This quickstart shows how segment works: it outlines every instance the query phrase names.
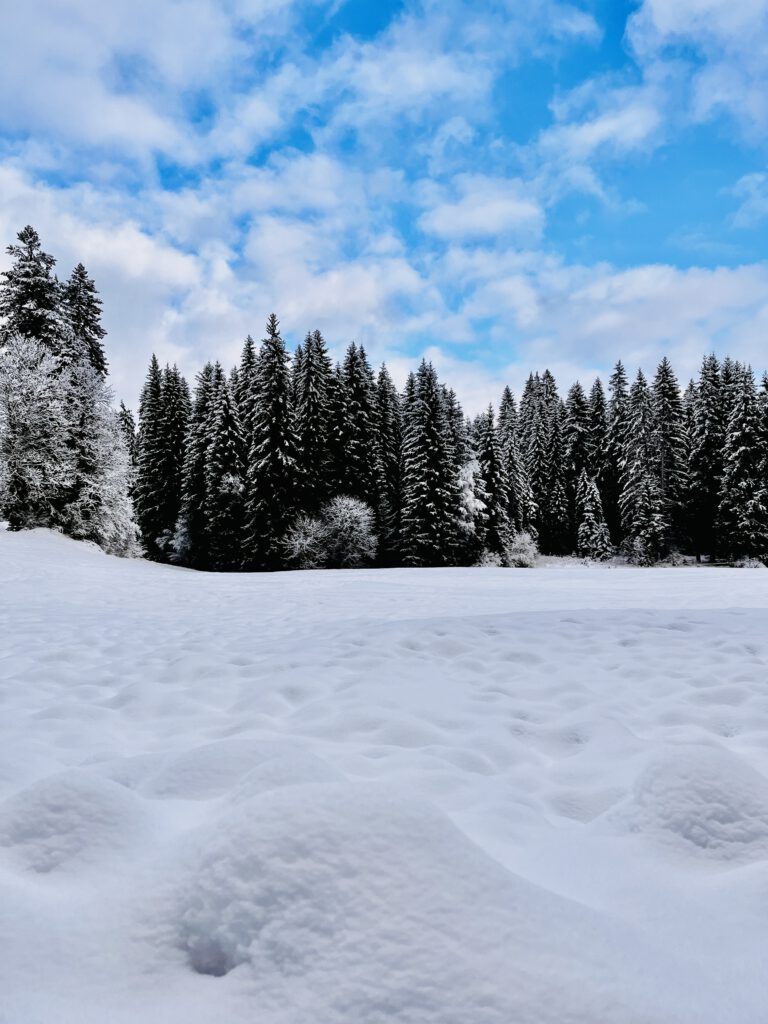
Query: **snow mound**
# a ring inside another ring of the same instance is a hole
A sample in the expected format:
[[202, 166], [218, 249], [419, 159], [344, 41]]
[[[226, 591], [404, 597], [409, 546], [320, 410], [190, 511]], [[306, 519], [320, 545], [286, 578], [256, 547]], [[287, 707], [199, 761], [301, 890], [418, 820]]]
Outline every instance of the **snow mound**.
[[239, 806], [215, 825], [184, 888], [179, 915], [179, 942], [196, 972], [216, 976], [249, 972], [258, 980], [260, 1020], [316, 1020], [328, 1024], [375, 1024], [404, 1019], [430, 1024], [497, 1024], [561, 1024], [565, 1021], [634, 1022], [656, 1019], [637, 1010], [644, 1001], [633, 977], [636, 949], [623, 961], [616, 948], [627, 944], [626, 934], [601, 917], [510, 874], [473, 844], [438, 811], [388, 788], [362, 784], [297, 786], [267, 793]]
[[285, 748], [278, 743], [239, 738], [232, 738], [211, 743], [190, 749], [172, 757], [154, 774], [141, 785], [140, 789], [145, 795], [160, 798], [174, 798], [203, 800], [218, 796], [228, 791], [257, 766], [282, 754]]
[[674, 749], [656, 756], [639, 776], [629, 800], [608, 814], [610, 822], [672, 846], [680, 851], [716, 861], [739, 862], [768, 858], [768, 780], [735, 755], [723, 749], [690, 746]]
[[7, 848], [24, 867], [40, 873], [47, 873], [63, 867], [90, 865], [117, 850], [122, 851], [144, 832], [145, 819], [140, 799], [119, 784], [84, 771], [73, 770], [45, 778], [20, 791], [0, 805], [0, 848]]

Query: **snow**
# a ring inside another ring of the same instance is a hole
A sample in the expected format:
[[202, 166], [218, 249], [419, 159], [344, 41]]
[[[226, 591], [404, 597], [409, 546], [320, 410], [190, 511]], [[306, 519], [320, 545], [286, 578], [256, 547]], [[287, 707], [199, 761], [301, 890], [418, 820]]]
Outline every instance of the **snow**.
[[768, 1020], [768, 916], [768, 586], [763, 573], [691, 567], [650, 570], [576, 565], [537, 569], [337, 571], [218, 576], [116, 558], [49, 532], [0, 533], [0, 1023], [5, 1024], [254, 1024], [763, 1024]]

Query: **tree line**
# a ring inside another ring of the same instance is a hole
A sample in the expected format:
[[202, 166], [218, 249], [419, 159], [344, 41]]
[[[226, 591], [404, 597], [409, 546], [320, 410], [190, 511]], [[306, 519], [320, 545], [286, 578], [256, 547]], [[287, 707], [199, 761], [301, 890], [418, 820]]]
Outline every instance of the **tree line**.
[[[95, 381], [102, 406], [108, 395], [99, 296], [82, 265], [62, 286], [31, 227], [8, 249], [14, 260], [0, 287], [3, 348], [0, 379], [46, 380], [48, 409], [58, 410], [36, 429], [49, 431], [47, 463], [65, 483], [42, 509], [15, 480], [12, 466], [22, 462], [0, 397], [0, 462], [5, 461], [2, 507], [11, 526], [51, 525], [110, 547], [98, 530], [120, 509], [111, 550], [131, 548], [130, 507], [147, 557], [206, 570], [265, 570], [314, 566], [529, 564], [535, 545], [542, 553], [604, 560], [618, 553], [639, 564], [653, 564], [677, 552], [728, 562], [768, 554], [768, 378], [757, 385], [751, 368], [728, 358], [704, 357], [698, 378], [682, 390], [668, 359], [663, 358], [650, 382], [640, 370], [631, 382], [619, 361], [605, 387], [599, 377], [588, 392], [576, 381], [562, 398], [550, 370], [530, 374], [518, 401], [506, 387], [498, 405], [471, 419], [465, 416], [456, 395], [425, 360], [398, 391], [385, 365], [374, 371], [362, 346], [353, 343], [335, 366], [320, 331], [310, 332], [290, 356], [273, 313], [258, 346], [249, 335], [235, 369], [208, 362], [198, 375], [193, 392], [177, 368], [151, 360], [136, 421], [123, 403], [114, 415], [103, 414], [99, 477], [86, 439], [83, 408], [91, 409], [96, 396], [52, 400], [52, 394], [83, 387], [75, 379]], [[103, 511], [72, 514], [87, 492]], [[9, 373], [9, 357], [27, 364]]]

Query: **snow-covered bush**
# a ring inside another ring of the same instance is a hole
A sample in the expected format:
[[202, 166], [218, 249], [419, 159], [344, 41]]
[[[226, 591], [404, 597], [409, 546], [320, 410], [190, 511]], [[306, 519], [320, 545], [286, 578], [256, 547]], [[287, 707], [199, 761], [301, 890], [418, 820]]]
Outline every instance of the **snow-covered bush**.
[[321, 511], [321, 519], [324, 529], [324, 539], [325, 563], [329, 568], [356, 568], [370, 563], [376, 555], [377, 541], [374, 532], [374, 515], [372, 509], [362, 501], [346, 496], [339, 496], [327, 503]]
[[531, 568], [535, 566], [538, 553], [537, 545], [529, 533], [521, 532], [513, 535], [511, 541], [506, 550], [506, 560], [509, 567], [526, 568]]
[[321, 510], [318, 518], [301, 515], [288, 531], [283, 542], [287, 558], [292, 565], [302, 569], [321, 568], [357, 568], [371, 563], [376, 555], [377, 541], [374, 531], [374, 515], [372, 509], [362, 501], [346, 496], [340, 496], [330, 500]]
[[475, 563], [477, 567], [491, 568], [505, 567], [505, 562], [500, 554], [486, 549], [482, 553], [476, 563]]
[[300, 569], [313, 569], [323, 567], [325, 553], [324, 546], [325, 528], [320, 519], [301, 514], [288, 530], [283, 541], [285, 551], [288, 562], [293, 566]]

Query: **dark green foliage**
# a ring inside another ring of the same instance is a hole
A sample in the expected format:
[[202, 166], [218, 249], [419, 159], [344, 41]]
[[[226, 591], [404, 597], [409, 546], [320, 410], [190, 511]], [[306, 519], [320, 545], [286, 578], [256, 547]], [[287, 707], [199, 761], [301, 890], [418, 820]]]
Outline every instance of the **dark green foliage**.
[[330, 391], [331, 365], [322, 335], [319, 331], [307, 335], [303, 346], [299, 347], [293, 366], [293, 390], [296, 419], [296, 429], [301, 490], [300, 504], [303, 511], [313, 514], [329, 495], [328, 486]]
[[107, 362], [102, 342], [106, 334], [101, 322], [102, 303], [98, 296], [94, 282], [89, 276], [83, 264], [79, 263], [74, 269], [62, 292], [63, 312], [67, 324], [80, 345], [85, 352], [92, 367], [104, 377], [107, 373]]
[[34, 339], [43, 344], [54, 354], [60, 353], [63, 328], [61, 311], [62, 289], [53, 272], [57, 260], [42, 250], [39, 235], [30, 225], [17, 234], [18, 244], [9, 245], [6, 250], [13, 260], [11, 267], [0, 275], [4, 279], [0, 285], [0, 343], [15, 335]]
[[742, 369], [734, 389], [733, 401], [725, 439], [724, 466], [717, 523], [723, 552], [732, 557], [764, 558], [768, 552], [768, 481], [766, 477], [767, 452], [764, 431], [764, 416], [759, 403], [751, 369]]
[[245, 565], [251, 568], [272, 570], [282, 567], [284, 554], [282, 543], [285, 532], [298, 511], [300, 478], [298, 462], [298, 452], [288, 359], [276, 316], [272, 314], [267, 322], [266, 337], [262, 343], [258, 359], [252, 432], [248, 461], [246, 497], [246, 538]]
[[403, 492], [402, 545], [404, 562], [410, 566], [451, 565], [456, 547], [460, 513], [458, 484], [454, 471], [454, 457], [442, 397], [434, 367], [423, 361], [414, 382], [413, 395], [408, 404], [403, 449]]

